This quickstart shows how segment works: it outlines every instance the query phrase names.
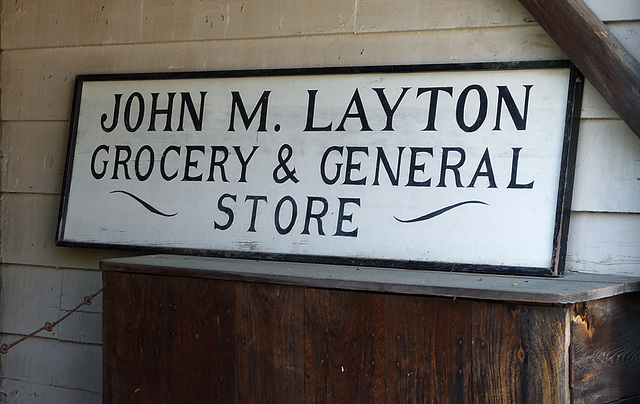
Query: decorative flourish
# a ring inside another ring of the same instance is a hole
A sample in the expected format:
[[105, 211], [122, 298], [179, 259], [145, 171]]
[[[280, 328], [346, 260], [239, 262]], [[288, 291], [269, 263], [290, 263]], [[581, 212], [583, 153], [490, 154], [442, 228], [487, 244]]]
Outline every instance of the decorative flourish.
[[489, 204], [481, 201], [472, 200], [470, 201], [465, 201], [457, 203], [429, 213], [425, 215], [412, 219], [404, 220], [394, 216], [397, 221], [404, 223], [412, 223], [424, 221], [428, 220], [445, 213], [450, 210], [466, 204], [480, 204], [489, 206]]
[[111, 194], [116, 193], [121, 193], [127, 195], [132, 198], [138, 202], [148, 210], [153, 213], [162, 216], [166, 217], [170, 217], [174, 216], [178, 214], [178, 212], [171, 214], [164, 213], [160, 211], [151, 205], [135, 195], [123, 190], [116, 190], [110, 192]]

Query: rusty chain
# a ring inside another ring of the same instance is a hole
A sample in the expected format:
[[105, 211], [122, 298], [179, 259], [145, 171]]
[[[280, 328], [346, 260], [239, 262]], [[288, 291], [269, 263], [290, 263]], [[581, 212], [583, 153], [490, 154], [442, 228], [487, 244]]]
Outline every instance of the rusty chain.
[[86, 305], [90, 305], [93, 303], [93, 299], [103, 291], [103, 287], [96, 292], [89, 296], [85, 296], [83, 301], [63, 316], [57, 320], [53, 322], [46, 322], [44, 326], [21, 338], [10, 344], [3, 344], [0, 348], [0, 354], [7, 354], [10, 349], [22, 342], [38, 334], [43, 331], [52, 332], [54, 327], [74, 313], [82, 307]]

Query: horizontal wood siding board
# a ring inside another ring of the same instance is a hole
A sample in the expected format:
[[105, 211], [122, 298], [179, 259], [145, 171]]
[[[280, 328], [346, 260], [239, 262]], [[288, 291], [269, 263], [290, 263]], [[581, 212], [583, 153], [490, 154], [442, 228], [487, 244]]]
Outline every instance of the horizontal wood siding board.
[[423, 32], [396, 32], [390, 33], [323, 35], [319, 36], [190, 42], [136, 44], [96, 47], [37, 49], [3, 52], [1, 77], [4, 99], [12, 100], [1, 104], [3, 119], [9, 121], [69, 120], [71, 113], [71, 103], [75, 76], [81, 74], [170, 72], [220, 70], [241, 70], [267, 68], [297, 68], [302, 67], [428, 64], [468, 62], [562, 60], [567, 58], [538, 25], [520, 27], [507, 27], [499, 29], [466, 29]]
[[2, 201], [2, 211], [7, 213], [0, 216], [2, 248], [2, 259], [3, 265], [10, 264], [29, 265], [60, 268], [98, 269], [100, 260], [113, 257], [121, 257], [130, 254], [105, 250], [75, 249], [55, 247], [56, 220], [58, 213], [60, 199], [59, 195], [39, 194], [20, 194], [4, 193]]
[[585, 0], [585, 2], [603, 22], [626, 21], [640, 20], [640, 3], [632, 0], [610, 0], [606, 1], [598, 0]]
[[483, 299], [565, 304], [596, 299], [640, 289], [640, 278], [619, 278], [613, 282], [592, 281], [589, 274], [569, 273], [561, 278], [549, 278], [442, 272], [315, 264], [212, 258], [184, 257], [160, 255], [152, 256], [106, 260], [101, 262], [101, 268], [106, 271], [139, 272], [159, 275], [188, 276], [202, 278], [277, 283], [302, 286], [395, 293]]
[[[472, 0], [413, 2], [397, 2], [386, 0], [368, 0], [355, 3], [335, 0], [320, 3], [298, 2], [291, 4], [252, 2], [224, 4], [207, 2], [164, 2], [160, 6], [149, 1], [117, 3], [87, 3], [80, 8], [71, 0], [24, 3], [6, 6], [2, 26], [3, 49], [85, 46], [97, 46], [139, 42], [172, 42], [190, 40], [233, 39], [354, 32], [358, 33], [433, 29], [442, 30], [462, 27], [500, 27], [536, 23], [528, 11], [515, 0], [486, 0], [480, 3]], [[586, 0], [587, 5], [605, 22], [626, 21], [640, 18], [640, 9], [636, 2], [625, 0]], [[60, 12], [74, 7], [75, 13]], [[158, 27], [172, 26], [170, 30]]]
[[[0, 394], [0, 398], [6, 400], [18, 398], [19, 399], [32, 397], [36, 397], [36, 400], [46, 397], [47, 402], [58, 403], [69, 403], [98, 404], [102, 403], [102, 393], [80, 389], [68, 388], [68, 386], [59, 387], [46, 384], [36, 383], [17, 379], [3, 378], [0, 392], [8, 392], [7, 397]], [[6, 401], [16, 403], [19, 401]], [[25, 401], [20, 401], [20, 403], [25, 403]], [[98, 368], [95, 372], [99, 372]]]
[[[2, 356], [2, 374], [3, 380], [13, 380], [32, 384], [36, 386], [45, 386], [73, 390], [82, 390], [99, 394], [102, 388], [102, 381], [100, 375], [102, 360], [102, 350], [100, 345], [62, 341], [49, 338], [32, 337], [13, 348], [6, 354]], [[1, 334], [0, 339], [0, 345], [14, 342], [18, 336], [11, 334]], [[32, 387], [32, 391], [46, 391], [47, 388]]]
[[604, 98], [636, 134], [640, 137], [640, 78], [640, 63], [616, 38], [610, 30], [582, 0], [520, 0], [538, 22], [585, 75]]
[[640, 138], [636, 137], [624, 122], [616, 119], [586, 119], [581, 122], [577, 151], [576, 170], [573, 192], [572, 210], [588, 212], [611, 212], [640, 213]]
[[640, 214], [577, 212], [572, 212], [566, 260], [567, 270], [603, 274], [636, 276], [640, 274]]
[[[284, 2], [269, 2], [251, 1], [227, 4], [207, 2], [183, 1], [157, 3], [150, 1], [116, 3], [88, 3], [79, 8], [72, 0], [64, 0], [53, 2], [37, 2], [6, 6], [2, 26], [3, 49], [115, 45], [127, 43], [172, 42], [215, 39], [219, 40], [301, 36], [324, 34], [385, 32], [417, 30], [444, 30], [462, 27], [494, 27], [535, 24], [530, 15], [519, 3], [511, 0], [486, 0], [481, 3], [471, 0], [416, 2], [401, 3], [385, 0], [368, 0], [353, 3], [339, 0]], [[60, 11], [74, 8], [74, 14]]]

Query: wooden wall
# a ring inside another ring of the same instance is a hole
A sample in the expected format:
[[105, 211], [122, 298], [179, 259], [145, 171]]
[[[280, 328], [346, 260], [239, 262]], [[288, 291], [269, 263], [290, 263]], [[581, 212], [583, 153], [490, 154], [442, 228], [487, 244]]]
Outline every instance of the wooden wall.
[[[1, 184], [0, 219], [1, 233], [0, 343], [9, 342], [61, 316], [100, 287], [99, 259], [124, 255], [119, 252], [80, 250], [53, 246], [66, 149], [73, 83], [75, 74], [326, 66], [560, 59], [565, 56], [516, 0], [410, 0], [399, 2], [390, 0], [208, 1], [185, 0], [95, 1], [61, 0], [2, 0], [0, 44]], [[586, 87], [568, 255], [568, 269], [599, 273], [640, 274], [640, 140], [622, 123], [590, 85]], [[101, 301], [97, 298], [95, 304], [70, 317], [51, 332], [27, 341], [0, 357], [0, 402], [17, 403], [47, 402], [98, 403], [101, 399]], [[595, 10], [633, 54], [640, 58], [640, 7], [636, 0], [590, 1]]]

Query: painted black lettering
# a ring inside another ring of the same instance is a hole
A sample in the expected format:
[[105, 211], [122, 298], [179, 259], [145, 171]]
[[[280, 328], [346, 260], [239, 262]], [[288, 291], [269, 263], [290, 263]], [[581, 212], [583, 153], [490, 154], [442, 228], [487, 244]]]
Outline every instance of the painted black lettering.
[[358, 179], [352, 179], [351, 175], [353, 171], [360, 171], [361, 166], [361, 162], [355, 163], [353, 161], [353, 155], [356, 153], [363, 153], [368, 156], [368, 147], [347, 147], [347, 159], [345, 167], [345, 179], [343, 183], [345, 185], [366, 185], [366, 176]]
[[219, 211], [224, 213], [227, 215], [227, 219], [226, 223], [222, 224], [218, 224], [218, 222], [214, 221], [214, 229], [222, 230], [226, 230], [233, 224], [234, 218], [234, 213], [232, 209], [228, 207], [223, 205], [223, 199], [230, 199], [236, 202], [236, 195], [225, 193], [219, 199], [217, 204]]
[[268, 103], [269, 97], [271, 91], [264, 91], [249, 117], [239, 92], [232, 91], [232, 103], [230, 119], [230, 123], [228, 131], [235, 131], [234, 125], [234, 121], [236, 114], [236, 108], [237, 108], [246, 130], [248, 130], [255, 116], [260, 112], [260, 120], [257, 131], [262, 132], [266, 132]]
[[[309, 228], [311, 219], [315, 219], [317, 221], [318, 233], [320, 235], [325, 235], [323, 228], [322, 219], [328, 211], [329, 206], [328, 202], [325, 198], [321, 197], [307, 196], [307, 204], [305, 217], [304, 228], [301, 234], [310, 234]], [[320, 213], [313, 213], [313, 206], [315, 202], [319, 202], [322, 207]]]
[[[486, 118], [488, 101], [486, 92], [482, 86], [475, 84], [467, 87], [463, 90], [458, 99], [456, 109], [456, 119], [459, 127], [466, 132], [474, 132], [480, 128]], [[474, 90], [477, 92], [479, 100], [479, 105], [476, 119], [472, 125], [468, 126], [465, 121], [465, 117], [467, 102], [467, 98], [471, 90]]]
[[402, 153], [405, 147], [398, 147], [398, 152], [397, 165], [396, 169], [395, 174], [393, 173], [388, 160], [384, 151], [383, 147], [377, 146], [377, 153], [375, 173], [373, 185], [379, 185], [380, 162], [383, 166], [392, 185], [396, 186], [398, 185]]
[[118, 123], [120, 111], [120, 105], [121, 99], [123, 94], [114, 94], [114, 106], [112, 122], [110, 126], [106, 128], [105, 124], [108, 118], [106, 113], [102, 114], [101, 119], [101, 127], [104, 131], [108, 133], [113, 131], [116, 127]]
[[427, 120], [427, 124], [423, 131], [436, 131], [435, 125], [438, 100], [439, 92], [442, 91], [447, 93], [451, 96], [453, 96], [453, 87], [428, 87], [424, 88], [418, 88], [416, 98], [422, 94], [427, 92], [431, 92], [429, 107], [429, 111]]
[[105, 151], [108, 156], [109, 150], [109, 145], [99, 145], [94, 151], [92, 155], [91, 162], [91, 172], [93, 177], [98, 180], [103, 178], [106, 173], [108, 163], [107, 159], [102, 161], [103, 165], [101, 172], [98, 172], [95, 167], [96, 157], [100, 151]]
[[190, 172], [191, 169], [197, 169], [198, 165], [198, 160], [192, 160], [192, 155], [194, 151], [200, 152], [204, 155], [205, 151], [205, 147], [202, 145], [193, 146], [188, 144], [186, 147], [185, 166], [184, 173], [182, 181], [201, 181], [203, 176], [202, 173], [196, 176], [191, 175]]
[[[290, 195], [286, 195], [278, 202], [275, 209], [274, 220], [275, 227], [278, 233], [282, 235], [286, 235], [292, 230], [295, 224], [297, 216], [297, 205], [294, 199]], [[280, 214], [282, 206], [285, 202], [289, 202], [291, 206], [291, 217], [289, 222], [286, 227], [282, 227], [280, 220]]]
[[348, 222], [353, 223], [353, 214], [345, 214], [345, 206], [348, 204], [354, 204], [360, 207], [360, 198], [338, 198], [340, 203], [336, 229], [334, 236], [357, 237], [358, 233], [358, 228], [349, 231], [345, 231], [343, 227], [344, 221]]
[[[348, 118], [356, 118], [360, 120], [361, 127], [360, 131], [370, 131], [372, 130], [369, 125], [366, 116], [364, 108], [358, 89], [355, 89], [354, 93], [351, 99], [343, 117], [340, 123], [336, 129], [336, 131], [345, 131], [344, 124]], [[355, 112], [350, 112], [353, 106], [357, 107]]]
[[268, 202], [267, 196], [259, 195], [247, 195], [245, 198], [245, 202], [249, 200], [253, 200], [251, 218], [249, 229], [246, 231], [251, 232], [256, 232], [255, 225], [257, 214], [258, 205], [259, 201]]
[[181, 102], [180, 119], [177, 131], [184, 131], [184, 125], [185, 107], [188, 109], [189, 115], [196, 131], [201, 131], [203, 123], [205, 101], [206, 91], [200, 91], [200, 100], [199, 113], [197, 113], [194, 103], [189, 92], [181, 92]]
[[[150, 145], [144, 145], [137, 151], [134, 163], [135, 171], [136, 176], [139, 181], [146, 181], [150, 176], [153, 171], [154, 166], [155, 162], [154, 151]], [[140, 164], [142, 153], [146, 151], [148, 154], [148, 159], [147, 157], [148, 165], [147, 172], [142, 175], [140, 168]]]
[[[218, 167], [219, 168], [221, 180], [224, 182], [228, 182], [225, 171], [224, 165], [228, 158], [229, 154], [227, 147], [223, 146], [211, 146], [212, 153], [211, 156], [209, 176], [206, 180], [211, 182], [215, 181], [214, 176], [215, 168]], [[221, 152], [222, 157], [219, 161], [217, 158], [218, 152]]]
[[530, 91], [533, 85], [523, 85], [525, 88], [525, 96], [522, 114], [518, 109], [512, 95], [507, 86], [498, 86], [498, 97], [496, 119], [496, 123], [493, 130], [501, 130], [500, 123], [502, 112], [502, 104], [505, 104], [517, 130], [525, 130], [526, 128]]
[[512, 148], [513, 151], [512, 158], [511, 175], [510, 182], [507, 188], [514, 189], [532, 189], [534, 185], [534, 180], [526, 184], [519, 184], [517, 181], [518, 172], [519, 156], [520, 152], [522, 148]]
[[[487, 178], [489, 184], [488, 188], [496, 188], [496, 185], [494, 173], [492, 166], [489, 151], [487, 147], [480, 161], [472, 179], [468, 187], [472, 189], [475, 185], [477, 179], [482, 176]], [[484, 167], [484, 170], [481, 169]]]
[[238, 182], [247, 182], [246, 177], [247, 166], [249, 162], [255, 153], [259, 146], [253, 146], [252, 150], [247, 158], [245, 159], [241, 151], [240, 146], [233, 146], [236, 153], [239, 161], [241, 165], [241, 173], [240, 178]]
[[[138, 92], [133, 92], [128, 98], [125, 105], [124, 116], [124, 121], [125, 127], [128, 132], [134, 132], [138, 130], [142, 124], [144, 116], [144, 111], [145, 105], [143, 96]], [[138, 113], [137, 120], [132, 125], [131, 121], [131, 117], [132, 107], [134, 100], [137, 100], [137, 109]]]
[[308, 105], [307, 112], [306, 123], [304, 131], [332, 131], [332, 122], [322, 127], [318, 127], [314, 126], [314, 119], [315, 109], [316, 95], [319, 90], [307, 90], [308, 94]]
[[[464, 163], [466, 159], [466, 153], [462, 148], [458, 147], [443, 147], [443, 152], [440, 171], [440, 179], [437, 187], [446, 187], [446, 174], [449, 170], [453, 172], [457, 188], [458, 187], [463, 187], [461, 182], [459, 169]], [[449, 164], [449, 152], [455, 152], [459, 154], [459, 159], [457, 163], [453, 164]]]
[[415, 175], [416, 171], [424, 172], [426, 163], [416, 164], [417, 158], [419, 153], [427, 153], [431, 156], [433, 156], [433, 149], [430, 147], [410, 147], [411, 155], [410, 160], [408, 181], [406, 186], [415, 186], [430, 187], [431, 183], [431, 178], [421, 181], [415, 181]]
[[166, 158], [170, 151], [175, 152], [180, 157], [180, 147], [176, 145], [172, 145], [167, 147], [163, 153], [160, 163], [160, 170], [162, 178], [166, 181], [170, 181], [177, 177], [178, 173], [177, 170], [171, 175], [167, 175], [166, 170]]
[[152, 98], [152, 102], [150, 114], [150, 123], [148, 131], [155, 131], [155, 123], [157, 115], [165, 115], [165, 124], [164, 131], [171, 131], [171, 122], [173, 110], [173, 101], [176, 94], [175, 92], [167, 93], [168, 100], [167, 103], [167, 107], [163, 109], [158, 108], [158, 101], [159, 93], [151, 93]]
[[386, 96], [384, 92], [385, 88], [372, 88], [377, 94], [384, 111], [386, 115], [386, 126], [381, 130], [386, 131], [393, 131], [393, 117], [400, 103], [409, 89], [411, 87], [403, 87], [400, 95], [396, 101], [393, 107], [391, 107]]
[[[131, 179], [129, 175], [128, 168], [127, 164], [131, 157], [131, 148], [126, 145], [116, 145], [116, 150], [115, 157], [113, 174], [111, 179], [118, 179], [118, 167], [122, 166], [124, 170], [124, 175], [127, 180]], [[124, 155], [121, 154], [124, 152]]]
[[334, 178], [328, 178], [326, 174], [326, 163], [329, 155], [333, 152], [338, 152], [341, 157], [344, 147], [340, 146], [332, 146], [327, 149], [324, 153], [321, 160], [320, 171], [321, 177], [324, 183], [330, 185], [335, 184], [338, 180], [341, 174], [341, 169], [342, 163], [336, 163], [336, 172]]

